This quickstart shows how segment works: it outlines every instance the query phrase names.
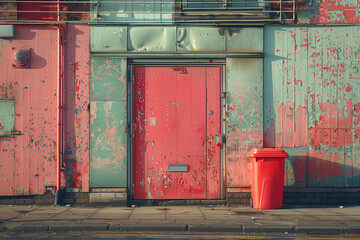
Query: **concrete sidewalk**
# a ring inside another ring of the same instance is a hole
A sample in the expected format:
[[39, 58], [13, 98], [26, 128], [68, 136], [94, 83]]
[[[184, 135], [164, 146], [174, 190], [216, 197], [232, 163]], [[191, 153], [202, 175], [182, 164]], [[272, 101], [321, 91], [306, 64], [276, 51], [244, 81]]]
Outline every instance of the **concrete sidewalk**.
[[242, 233], [295, 233], [318, 234], [329, 234], [360, 233], [360, 206], [309, 207], [287, 206], [283, 209], [271, 210], [256, 210], [248, 207], [228, 206], [195, 206], [141, 207], [132, 208], [126, 207], [74, 207], [30, 206], [0, 205], [0, 231], [32, 232], [47, 231], [56, 232], [79, 231], [106, 231], [129, 232], [161, 231], [168, 232], [219, 232]]

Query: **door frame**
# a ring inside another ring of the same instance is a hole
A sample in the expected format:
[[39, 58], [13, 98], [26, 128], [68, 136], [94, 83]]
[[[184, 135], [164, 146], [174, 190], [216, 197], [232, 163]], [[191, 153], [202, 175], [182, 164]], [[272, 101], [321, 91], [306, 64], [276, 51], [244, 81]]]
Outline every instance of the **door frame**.
[[[133, 111], [134, 103], [133, 92], [134, 86], [133, 65], [152, 66], [152, 65], [161, 66], [171, 66], [175, 65], [196, 66], [220, 66], [220, 93], [226, 93], [225, 85], [226, 77], [226, 63], [225, 59], [219, 59], [215, 62], [210, 59], [181, 59], [179, 62], [179, 59], [151, 59], [149, 62], [149, 59], [128, 59], [127, 64], [127, 76], [128, 80], [127, 93], [127, 108], [128, 112], [127, 116], [128, 136], [128, 185], [128, 198], [135, 201], [134, 196], [133, 171], [134, 167], [133, 160], [134, 162], [133, 154], [134, 146], [133, 142], [134, 138], [133, 119]], [[220, 188], [220, 199], [225, 199], [226, 193], [226, 156], [226, 142], [224, 142], [224, 138], [226, 130], [225, 118], [226, 98], [226, 94], [220, 96], [220, 131], [222, 138], [221, 142], [222, 142], [220, 153], [220, 181], [221, 179]]]

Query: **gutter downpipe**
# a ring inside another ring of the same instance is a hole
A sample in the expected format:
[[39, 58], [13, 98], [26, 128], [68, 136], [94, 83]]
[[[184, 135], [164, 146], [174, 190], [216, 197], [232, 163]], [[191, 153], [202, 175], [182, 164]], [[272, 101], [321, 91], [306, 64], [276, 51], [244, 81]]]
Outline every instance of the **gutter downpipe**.
[[63, 66], [63, 60], [64, 46], [63, 48], [64, 40], [64, 26], [60, 24], [60, 4], [58, 1], [57, 6], [57, 20], [58, 24], [54, 24], [58, 29], [58, 53], [57, 76], [58, 74], [57, 81], [57, 139], [57, 143], [56, 147], [57, 157], [57, 164], [56, 189], [55, 194], [54, 205], [56, 206], [60, 205], [60, 201], [61, 195], [60, 197], [61, 181], [61, 165], [63, 161], [63, 83], [64, 77]]

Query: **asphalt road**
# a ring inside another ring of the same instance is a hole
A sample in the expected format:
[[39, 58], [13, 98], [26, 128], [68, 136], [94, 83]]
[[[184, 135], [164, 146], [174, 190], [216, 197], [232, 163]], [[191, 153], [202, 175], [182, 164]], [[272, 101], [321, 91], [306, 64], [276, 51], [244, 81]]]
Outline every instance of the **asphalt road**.
[[98, 239], [102, 240], [107, 239], [113, 240], [114, 239], [124, 239], [128, 240], [132, 239], [137, 240], [147, 240], [151, 239], [155, 240], [157, 239], [162, 240], [166, 239], [187, 240], [199, 239], [202, 240], [207, 239], [211, 240], [232, 239], [262, 239], [273, 240], [277, 239], [292, 240], [299, 240], [306, 239], [321, 240], [344, 239], [360, 239], [360, 234], [322, 235], [291, 234], [256, 234], [252, 235], [246, 234], [211, 234], [205, 233], [197, 234], [191, 233], [188, 234], [184, 233], [180, 234], [164, 233], [117, 233], [95, 232], [76, 232], [54, 233], [51, 232], [31, 233], [0, 232], [0, 239], [19, 239], [23, 240], [30, 239], [54, 239], [58, 240], [60, 239], [64, 240], [71, 239], [69, 240], [88, 239], [93, 240]]

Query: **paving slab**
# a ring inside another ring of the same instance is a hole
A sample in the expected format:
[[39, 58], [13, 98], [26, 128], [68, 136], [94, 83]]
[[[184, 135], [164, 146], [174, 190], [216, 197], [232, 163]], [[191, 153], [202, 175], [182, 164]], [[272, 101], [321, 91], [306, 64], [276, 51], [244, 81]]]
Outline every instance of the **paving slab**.
[[144, 232], [149, 231], [205, 232], [234, 232], [257, 233], [286, 233], [332, 234], [347, 233], [360, 233], [360, 207], [355, 206], [342, 208], [334, 207], [317, 207], [268, 210], [260, 210], [237, 206], [174, 206], [138, 207], [134, 208], [122, 207], [70, 207], [30, 206], [0, 206], [0, 213], [0, 231], [39, 232], [43, 231], [56, 232], [79, 231], [114, 231], [125, 232], [140, 231]]

